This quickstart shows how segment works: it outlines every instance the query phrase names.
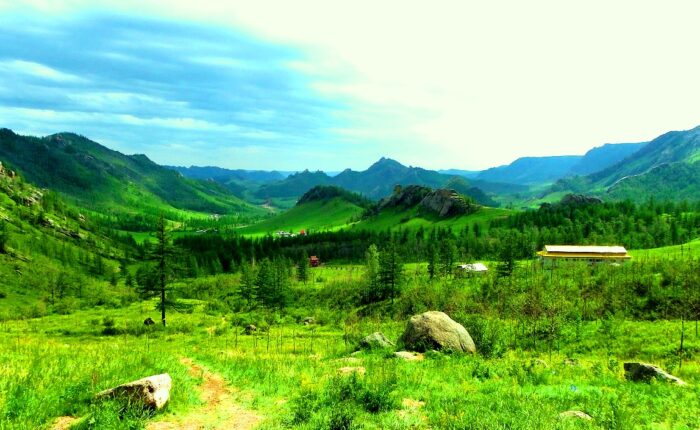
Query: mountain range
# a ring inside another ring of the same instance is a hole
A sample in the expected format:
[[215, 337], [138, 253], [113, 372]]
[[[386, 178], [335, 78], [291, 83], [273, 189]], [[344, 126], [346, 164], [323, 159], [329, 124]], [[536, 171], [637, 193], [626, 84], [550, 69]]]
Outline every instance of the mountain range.
[[318, 185], [338, 186], [376, 201], [391, 194], [396, 185], [419, 185], [434, 188], [451, 188], [483, 205], [492, 206], [515, 199], [543, 199], [566, 192], [588, 193], [611, 199], [696, 199], [700, 189], [700, 126], [690, 130], [668, 132], [647, 143], [608, 144], [592, 149], [582, 156], [523, 157], [508, 165], [477, 172], [456, 169], [440, 172], [402, 164], [390, 158], [382, 158], [363, 171], [345, 170], [333, 176], [321, 171], [296, 172], [233, 170], [216, 167], [176, 167], [160, 166], [141, 154], [127, 155], [107, 148], [85, 137], [70, 133], [59, 133], [43, 137], [21, 136], [8, 129], [0, 129], [0, 161], [9, 168], [17, 170], [30, 183], [57, 191], [82, 207], [100, 210], [155, 213], [165, 210], [185, 210], [210, 213], [241, 213], [260, 217], [268, 211], [260, 206], [274, 199], [286, 199], [287, 208], [306, 192]]
[[644, 147], [647, 143], [622, 143], [618, 144], [607, 144], [592, 149], [583, 155], [536, 157], [522, 157], [507, 165], [491, 168], [478, 173], [472, 177], [478, 180], [533, 185], [551, 183], [562, 178], [579, 175], [586, 175], [603, 170], [630, 156]]

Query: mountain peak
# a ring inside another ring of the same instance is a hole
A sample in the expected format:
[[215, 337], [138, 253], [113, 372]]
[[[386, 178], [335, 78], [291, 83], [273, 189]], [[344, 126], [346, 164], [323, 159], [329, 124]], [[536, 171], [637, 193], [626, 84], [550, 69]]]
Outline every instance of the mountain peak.
[[403, 169], [407, 167], [397, 161], [391, 158], [381, 157], [380, 159], [369, 167], [368, 170], [372, 170], [378, 168], [385, 168], [389, 167], [394, 168], [401, 168]]

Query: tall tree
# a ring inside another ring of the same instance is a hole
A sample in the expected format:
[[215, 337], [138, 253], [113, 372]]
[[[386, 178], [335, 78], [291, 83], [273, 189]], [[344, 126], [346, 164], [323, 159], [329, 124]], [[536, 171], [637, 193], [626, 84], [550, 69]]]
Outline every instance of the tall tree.
[[365, 264], [366, 268], [365, 277], [365, 287], [363, 293], [363, 301], [367, 303], [373, 302], [377, 300], [379, 284], [378, 286], [379, 266], [379, 252], [377, 246], [372, 243], [367, 249], [365, 253]]
[[167, 233], [165, 220], [163, 214], [161, 213], [157, 224], [156, 235], [157, 240], [156, 253], [155, 255], [157, 262], [158, 285], [160, 293], [160, 308], [163, 327], [166, 325], [166, 296], [167, 274], [168, 267], [167, 262], [168, 257], [172, 254], [169, 242], [169, 238]]
[[241, 264], [241, 276], [239, 288], [239, 296], [246, 301], [249, 307], [253, 307], [255, 305], [257, 284], [256, 286], [257, 277], [256, 268], [252, 264], [246, 263]]
[[428, 248], [427, 253], [428, 263], [427, 270], [429, 275], [429, 279], [434, 279], [437, 273], [438, 255], [435, 245], [431, 243]]
[[453, 239], [451, 237], [447, 237], [442, 240], [440, 244], [439, 261], [440, 271], [442, 276], [447, 277], [452, 273], [456, 258], [457, 250], [456, 246]]
[[305, 284], [308, 280], [309, 262], [309, 257], [305, 251], [302, 255], [300, 260], [297, 266], [297, 280]]
[[381, 253], [379, 259], [379, 276], [380, 296], [381, 300], [388, 299], [392, 300], [400, 294], [400, 288], [403, 278], [403, 264], [396, 245], [393, 241], [388, 243]]

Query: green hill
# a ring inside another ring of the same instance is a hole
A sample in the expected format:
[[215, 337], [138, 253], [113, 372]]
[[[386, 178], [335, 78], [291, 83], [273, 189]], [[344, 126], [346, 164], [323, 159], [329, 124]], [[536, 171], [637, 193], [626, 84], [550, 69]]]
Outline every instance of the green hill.
[[131, 258], [135, 251], [131, 238], [125, 235], [120, 237], [109, 231], [101, 229], [89, 216], [85, 216], [63, 201], [55, 194], [32, 186], [15, 173], [0, 164], [0, 280], [0, 321], [6, 317], [38, 317], [50, 312], [67, 313], [83, 306], [108, 305], [119, 305], [131, 295], [122, 287], [110, 285], [110, 280], [120, 275], [119, 263]]
[[659, 200], [664, 200], [670, 198], [677, 200], [696, 200], [700, 198], [700, 163], [682, 163], [677, 162], [654, 167], [643, 174], [630, 176], [621, 179], [608, 188], [606, 196], [612, 199], [621, 200], [625, 199], [634, 200], [643, 200], [651, 196]]
[[248, 227], [239, 230], [240, 233], [257, 235], [277, 233], [281, 231], [296, 234], [303, 230], [307, 232], [335, 230], [357, 220], [371, 203], [370, 201], [361, 196], [338, 187], [321, 185], [312, 188], [304, 194], [293, 208], [274, 217]]
[[364, 219], [350, 227], [355, 230], [380, 231], [395, 231], [399, 230], [416, 231], [422, 228], [426, 230], [435, 228], [442, 229], [449, 229], [456, 233], [468, 228], [473, 231], [475, 225], [479, 225], [480, 232], [486, 232], [488, 226], [492, 220], [508, 216], [512, 211], [504, 209], [484, 207], [475, 213], [442, 219], [436, 216], [429, 216], [423, 213], [417, 207], [406, 210], [396, 209], [385, 210], [376, 216]]
[[13, 169], [18, 170], [26, 180], [40, 187], [49, 188], [59, 192], [71, 201], [83, 207], [103, 212], [156, 212], [172, 209], [212, 213], [232, 213], [263, 214], [264, 210], [246, 203], [217, 182], [188, 179], [176, 172], [156, 164], [143, 155], [125, 155], [107, 148], [84, 137], [69, 133], [61, 133], [41, 138], [18, 135], [7, 129], [0, 129], [0, 160]]
[[328, 200], [318, 200], [298, 205], [281, 214], [245, 228], [239, 230], [240, 234], [251, 235], [260, 235], [273, 234], [279, 231], [289, 232], [297, 234], [302, 230], [309, 232], [326, 231], [335, 230], [347, 226], [361, 215], [365, 209], [340, 197], [335, 197]]

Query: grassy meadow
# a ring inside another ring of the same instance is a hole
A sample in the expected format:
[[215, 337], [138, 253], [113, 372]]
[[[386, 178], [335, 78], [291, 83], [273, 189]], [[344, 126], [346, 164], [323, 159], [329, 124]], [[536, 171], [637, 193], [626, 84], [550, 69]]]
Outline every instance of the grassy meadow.
[[[202, 374], [193, 373], [184, 358], [222, 378], [237, 409], [260, 418], [249, 426], [264, 429], [300, 428], [305, 429], [389, 428], [394, 429], [446, 428], [601, 429], [692, 429], [700, 425], [700, 363], [700, 339], [691, 322], [684, 322], [685, 356], [681, 365], [678, 350], [682, 321], [621, 318], [561, 320], [555, 337], [533, 337], [526, 321], [474, 313], [462, 303], [484, 286], [486, 279], [475, 277], [433, 281], [422, 287], [424, 265], [406, 266], [408, 284], [405, 296], [380, 308], [370, 306], [352, 309], [332, 294], [344, 295], [363, 279], [364, 267], [358, 265], [312, 268], [309, 281], [291, 286], [302, 299], [283, 312], [263, 309], [229, 312], [210, 299], [206, 288], [225, 290], [239, 283], [239, 275], [221, 275], [173, 284], [172, 294], [179, 297], [179, 306], [169, 311], [167, 327], [142, 325], [145, 317], [157, 318], [156, 301], [136, 302], [118, 309], [98, 307], [39, 318], [4, 320], [0, 325], [0, 429], [51, 428], [57, 417], [77, 417], [72, 429], [153, 428], [159, 423], [195, 424], [205, 402], [199, 391], [205, 384]], [[417, 294], [438, 294], [446, 301], [432, 305], [444, 309], [471, 332], [479, 352], [475, 355], [426, 353], [422, 361], [406, 361], [393, 356], [394, 349], [354, 353], [359, 338], [378, 330], [397, 342], [406, 324], [400, 316], [430, 305], [428, 299], [415, 300]], [[166, 410], [154, 414], [113, 401], [95, 401], [94, 393], [124, 382], [168, 371], [175, 384]], [[627, 360], [655, 362], [690, 384], [683, 387], [660, 382], [636, 383], [625, 381], [621, 364]], [[590, 421], [559, 417], [560, 412], [579, 409], [594, 418]], [[206, 428], [226, 428], [213, 409]], [[254, 323], [259, 331], [247, 336], [242, 328]], [[561, 270], [561, 277], [576, 276], [577, 268]], [[314, 324], [301, 324], [305, 317], [314, 317]], [[308, 306], [312, 298], [323, 306]], [[521, 264], [520, 270], [530, 270], [528, 264]]]

